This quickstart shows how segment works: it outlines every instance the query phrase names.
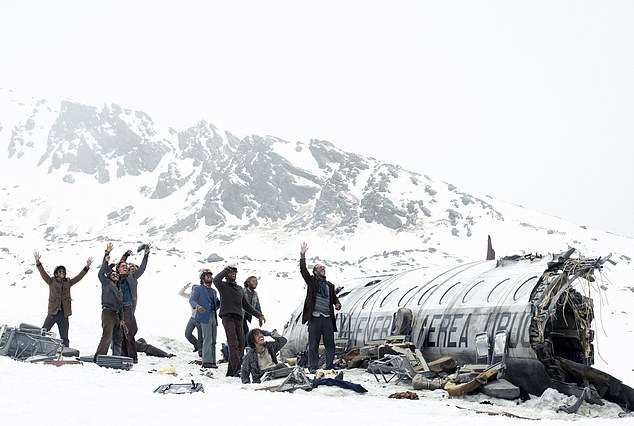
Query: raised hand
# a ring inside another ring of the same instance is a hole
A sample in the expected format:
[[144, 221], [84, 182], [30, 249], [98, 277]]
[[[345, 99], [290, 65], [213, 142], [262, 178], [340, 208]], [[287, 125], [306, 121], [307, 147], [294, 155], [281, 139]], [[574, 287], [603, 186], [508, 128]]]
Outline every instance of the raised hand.
[[36, 263], [39, 263], [41, 258], [41, 256], [38, 251], [35, 251], [34, 254], [34, 256]]
[[90, 266], [93, 262], [93, 258], [91, 257], [90, 257], [86, 260], [86, 264], [89, 269]]
[[108, 252], [112, 252], [112, 251], [114, 247], [112, 243], [108, 243], [107, 246], [106, 251]]
[[301, 254], [305, 254], [308, 249], [308, 246], [306, 242], [302, 242], [300, 248], [300, 252]]

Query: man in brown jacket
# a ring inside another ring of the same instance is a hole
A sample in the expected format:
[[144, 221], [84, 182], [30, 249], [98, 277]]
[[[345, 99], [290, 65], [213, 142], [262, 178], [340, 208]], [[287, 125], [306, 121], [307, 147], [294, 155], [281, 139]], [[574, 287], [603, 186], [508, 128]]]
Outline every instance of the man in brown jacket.
[[87, 273], [94, 258], [90, 257], [86, 260], [86, 265], [78, 275], [71, 279], [66, 277], [66, 271], [65, 267], [60, 265], [55, 268], [53, 276], [48, 275], [40, 261], [41, 255], [35, 250], [34, 256], [36, 262], [36, 266], [42, 278], [49, 285], [48, 313], [46, 318], [42, 327], [48, 331], [51, 329], [54, 324], [57, 324], [60, 336], [65, 347], [69, 346], [68, 332], [69, 328], [69, 322], [68, 318], [72, 313], [71, 304], [70, 287], [80, 281]]

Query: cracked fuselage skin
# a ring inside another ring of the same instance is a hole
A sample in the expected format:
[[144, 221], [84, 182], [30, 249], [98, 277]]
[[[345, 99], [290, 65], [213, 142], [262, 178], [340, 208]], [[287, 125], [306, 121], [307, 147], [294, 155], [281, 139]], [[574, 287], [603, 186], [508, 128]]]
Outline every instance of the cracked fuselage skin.
[[[601, 259], [570, 259], [571, 251], [557, 255], [509, 257], [496, 260], [473, 262], [442, 269], [419, 268], [394, 275], [360, 278], [345, 282], [338, 296], [343, 307], [337, 315], [337, 339], [348, 339], [350, 348], [363, 347], [366, 342], [382, 339], [393, 334], [404, 334], [395, 327], [396, 312], [405, 309], [411, 312], [411, 327], [406, 333], [428, 361], [450, 355], [459, 365], [476, 363], [475, 334], [486, 332], [491, 342], [497, 332], [504, 330], [508, 336], [505, 360], [505, 378], [531, 394], [540, 395], [547, 387], [555, 388], [567, 394], [581, 394], [585, 378], [572, 375], [560, 367], [560, 359], [601, 374], [599, 394], [610, 400], [615, 379], [591, 367], [594, 360], [591, 325], [594, 315], [591, 299], [580, 294], [573, 286], [588, 285], [595, 271], [601, 268]], [[306, 349], [307, 331], [299, 319], [302, 311], [298, 307], [285, 327], [284, 334], [289, 340], [284, 353], [289, 356]], [[631, 408], [634, 397], [626, 386], [621, 396], [614, 397], [620, 405]]]

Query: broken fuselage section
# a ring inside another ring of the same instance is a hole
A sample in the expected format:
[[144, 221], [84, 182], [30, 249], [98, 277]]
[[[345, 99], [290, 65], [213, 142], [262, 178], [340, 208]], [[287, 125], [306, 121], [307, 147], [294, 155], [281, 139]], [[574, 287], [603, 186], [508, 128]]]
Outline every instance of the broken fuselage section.
[[[477, 362], [481, 354], [476, 353], [475, 335], [486, 333], [491, 342], [499, 331], [506, 331], [505, 378], [529, 393], [539, 395], [547, 388], [554, 388], [566, 394], [579, 396], [585, 387], [592, 386], [602, 398], [615, 402], [627, 409], [634, 408], [634, 390], [613, 377], [590, 366], [594, 363], [593, 332], [591, 326], [594, 315], [592, 299], [588, 296], [596, 272], [601, 269], [606, 259], [571, 258], [573, 248], [564, 254], [541, 256], [514, 256], [493, 260], [468, 263], [442, 269], [419, 268], [390, 276], [359, 278], [346, 282], [338, 295], [343, 307], [337, 314], [337, 339], [347, 339], [351, 348], [364, 346], [367, 342], [395, 334], [406, 334], [428, 361], [450, 355], [459, 365]], [[301, 305], [284, 328], [284, 334], [289, 340], [284, 352], [290, 355], [305, 350], [307, 341], [307, 327], [301, 324]], [[403, 309], [411, 313], [411, 321], [401, 322]]]

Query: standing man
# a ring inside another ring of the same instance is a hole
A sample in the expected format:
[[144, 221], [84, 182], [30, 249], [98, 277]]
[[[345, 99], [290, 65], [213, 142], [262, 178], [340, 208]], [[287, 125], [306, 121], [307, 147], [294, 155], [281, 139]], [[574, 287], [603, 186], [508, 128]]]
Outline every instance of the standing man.
[[79, 282], [87, 273], [93, 260], [92, 256], [88, 258], [85, 266], [76, 277], [70, 279], [66, 277], [66, 268], [62, 265], [55, 267], [53, 276], [48, 275], [40, 261], [41, 255], [36, 250], [34, 256], [36, 262], [36, 266], [42, 278], [49, 285], [48, 312], [42, 327], [48, 331], [56, 324], [64, 347], [69, 347], [69, 341], [68, 335], [69, 327], [69, 321], [68, 317], [72, 315], [71, 302], [70, 287]]
[[[151, 247], [149, 244], [143, 244], [141, 250], [144, 250], [144, 256], [139, 267], [132, 272], [128, 270], [127, 258], [132, 254], [132, 250], [126, 251], [116, 267], [116, 270], [119, 275], [119, 285], [121, 289], [123, 297], [123, 319], [126, 326], [123, 331], [123, 344], [121, 348], [121, 354], [132, 358], [134, 363], [138, 363], [138, 357], [136, 349], [136, 335], [138, 328], [135, 313], [138, 296], [137, 288], [138, 284], [138, 280], [143, 274], [146, 268]], [[117, 345], [116, 338], [113, 346]]]
[[95, 363], [98, 355], [106, 355], [112, 340], [113, 334], [116, 327], [125, 325], [122, 319], [123, 313], [123, 295], [120, 288], [119, 281], [119, 274], [115, 271], [111, 270], [109, 266], [110, 254], [113, 248], [113, 244], [108, 242], [101, 268], [97, 274], [102, 286], [101, 300], [102, 310], [101, 318], [102, 324], [102, 336], [94, 357]]
[[194, 286], [189, 300], [190, 305], [196, 312], [195, 317], [195, 321], [201, 324], [202, 332], [202, 340], [198, 342], [202, 347], [202, 366], [205, 368], [217, 368], [216, 361], [217, 314], [217, 310], [221, 307], [221, 303], [217, 296], [216, 292], [211, 286], [213, 277], [211, 271], [207, 269], [201, 273], [200, 277], [201, 285]]
[[247, 301], [245, 294], [241, 287], [236, 283], [237, 269], [235, 265], [229, 264], [212, 280], [219, 292], [222, 304], [219, 315], [221, 317], [227, 340], [229, 351], [228, 369], [226, 376], [239, 376], [241, 364], [240, 357], [244, 339], [242, 328], [243, 326], [243, 310], [258, 318], [260, 326], [265, 322], [264, 316]]
[[[244, 285], [244, 291], [248, 302], [258, 311], [262, 312], [260, 304], [258, 295], [255, 289], [257, 288], [258, 284], [258, 279], [254, 276], [250, 276], [245, 280]], [[245, 312], [243, 319], [243, 336], [245, 341], [247, 335], [248, 337], [249, 329], [248, 323], [250, 323], [252, 319], [252, 315]], [[244, 345], [247, 343], [243, 341], [243, 345], [241, 353], [245, 352], [244, 351]]]
[[317, 370], [319, 357], [319, 346], [322, 336], [326, 352], [326, 369], [333, 369], [335, 347], [334, 334], [336, 330], [336, 318], [333, 308], [340, 311], [341, 305], [335, 293], [335, 286], [326, 279], [325, 266], [318, 264], [313, 267], [313, 276], [307, 271], [305, 255], [308, 248], [307, 243], [303, 242], [300, 247], [300, 272], [307, 286], [307, 291], [302, 314], [302, 324], [308, 323], [308, 338], [309, 342], [308, 363], [309, 370], [312, 374]]

